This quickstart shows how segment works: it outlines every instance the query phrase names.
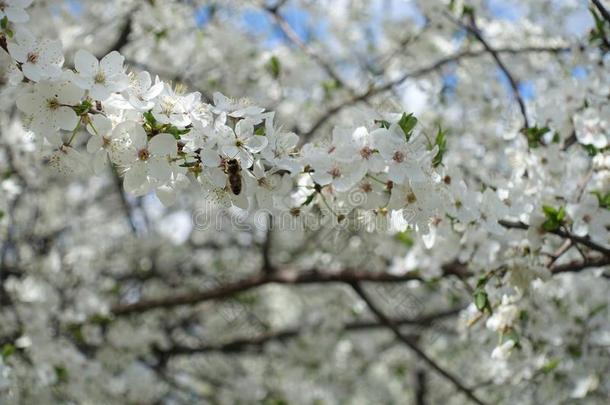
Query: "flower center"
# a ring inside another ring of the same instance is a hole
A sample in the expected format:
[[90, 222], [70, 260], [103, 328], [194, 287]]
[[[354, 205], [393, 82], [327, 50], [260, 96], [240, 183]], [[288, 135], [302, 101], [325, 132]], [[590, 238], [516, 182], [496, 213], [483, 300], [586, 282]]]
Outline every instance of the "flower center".
[[144, 161], [148, 160], [150, 157], [150, 153], [147, 149], [143, 149], [139, 151], [138, 152], [138, 156], [139, 160]]
[[397, 163], [401, 163], [404, 161], [405, 157], [404, 153], [400, 151], [396, 151], [393, 155], [392, 159]]
[[240, 148], [244, 146], [244, 144], [243, 140], [239, 139], [237, 139], [235, 143], [236, 148], [237, 147], [241, 147]]
[[406, 196], [406, 198], [407, 204], [411, 204], [415, 202], [417, 200], [415, 194], [411, 191], [409, 191]]
[[372, 186], [369, 182], [365, 182], [360, 185], [360, 188], [363, 192], [368, 193], [372, 192], [373, 190]]
[[50, 110], [54, 110], [58, 108], [59, 108], [60, 104], [58, 100], [55, 98], [51, 98], [53, 99], [48, 99], [47, 102], [48, 107]]
[[34, 64], [36, 64], [38, 60], [38, 54], [33, 52], [31, 52], [27, 54], [27, 62]]
[[335, 167], [333, 168], [326, 173], [330, 174], [333, 178], [337, 178], [341, 176], [341, 172], [339, 168]]
[[365, 159], [369, 159], [372, 154], [373, 154], [373, 150], [367, 146], [364, 146], [360, 151], [360, 153], [361, 157]]
[[106, 78], [104, 73], [103, 71], [99, 71], [95, 76], [94, 78], [94, 82], [97, 84], [101, 84], [105, 82]]

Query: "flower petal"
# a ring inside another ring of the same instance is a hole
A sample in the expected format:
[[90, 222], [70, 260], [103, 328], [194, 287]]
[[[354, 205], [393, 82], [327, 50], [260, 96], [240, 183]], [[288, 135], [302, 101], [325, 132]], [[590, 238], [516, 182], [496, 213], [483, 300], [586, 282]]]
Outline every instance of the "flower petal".
[[177, 154], [177, 142], [175, 138], [170, 134], [163, 133], [165, 134], [159, 134], [153, 137], [149, 142], [149, 146], [148, 148], [151, 153], [158, 156], [173, 155]]
[[96, 75], [99, 70], [99, 63], [97, 59], [94, 55], [87, 51], [80, 48], [76, 53], [74, 59], [74, 64], [77, 71], [82, 75], [91, 77]]

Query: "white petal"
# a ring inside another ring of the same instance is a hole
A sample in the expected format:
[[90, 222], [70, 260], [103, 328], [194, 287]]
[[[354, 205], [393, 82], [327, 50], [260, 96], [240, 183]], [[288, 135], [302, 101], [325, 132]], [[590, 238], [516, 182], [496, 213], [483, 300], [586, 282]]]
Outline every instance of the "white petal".
[[54, 118], [58, 127], [65, 130], [70, 131], [74, 130], [79, 120], [79, 118], [76, 114], [71, 108], [67, 107], [59, 107], [54, 113]]
[[102, 136], [92, 135], [87, 143], [87, 151], [90, 153], [94, 153], [98, 151], [102, 148], [103, 144], [103, 140]]
[[80, 103], [82, 98], [84, 94], [83, 90], [77, 86], [69, 82], [64, 82], [57, 85], [56, 93], [57, 95], [57, 99], [63, 104], [72, 105], [76, 105]]
[[236, 195], [232, 195], [232, 203], [237, 207], [246, 210], [249, 208], [249, 202], [247, 196], [243, 191], [240, 195], [234, 196]]
[[76, 53], [74, 59], [74, 64], [77, 71], [83, 75], [91, 77], [96, 75], [99, 70], [99, 63], [97, 59], [94, 55], [87, 51], [80, 48]]
[[146, 133], [142, 127], [138, 125], [134, 125], [129, 131], [129, 134], [131, 141], [132, 146], [137, 150], [143, 149], [147, 147], [147, 137]]
[[94, 115], [89, 115], [90, 121], [87, 127], [87, 131], [93, 135], [97, 135], [102, 136], [108, 134], [112, 129], [112, 124], [111, 120], [104, 116], [100, 114]]
[[227, 180], [227, 176], [222, 169], [221, 169], [217, 167], [213, 168], [209, 168], [208, 175], [210, 180], [212, 184], [218, 187], [222, 187], [226, 186]]
[[118, 51], [113, 51], [108, 54], [101, 59], [100, 63], [100, 67], [107, 76], [112, 76], [123, 72], [123, 68], [124, 58]]
[[155, 157], [149, 159], [148, 164], [148, 168], [150, 176], [162, 183], [164, 183], [170, 180], [172, 172], [171, 167], [167, 159], [163, 158], [153, 158]]
[[39, 95], [31, 93], [25, 93], [17, 97], [16, 103], [18, 108], [22, 111], [28, 114], [33, 114], [40, 113], [43, 108], [43, 101]]
[[40, 69], [36, 64], [26, 63], [22, 65], [22, 71], [24, 75], [24, 76], [33, 81], [39, 81], [41, 78], [41, 74]]
[[98, 83], [95, 83], [91, 86], [89, 95], [95, 100], [104, 101], [109, 98], [112, 92], [111, 91], [106, 85]]
[[108, 161], [107, 153], [103, 150], [99, 150], [94, 156], [93, 161], [93, 167], [94, 173], [99, 174], [101, 174], [104, 170]]
[[268, 143], [268, 139], [264, 136], [256, 135], [254, 135], [250, 137], [245, 141], [245, 145], [248, 150], [253, 153], [257, 153], [264, 149], [266, 147]]
[[149, 142], [149, 151], [153, 154], [158, 156], [173, 155], [177, 154], [177, 142], [173, 135], [163, 133], [165, 134], [159, 134], [153, 137]]
[[221, 147], [221, 149], [222, 153], [230, 159], [233, 159], [238, 158], [240, 150], [238, 147], [232, 144], [226, 144]]
[[236, 135], [241, 139], [248, 138], [253, 135], [254, 130], [254, 126], [250, 120], [241, 120], [236, 124], [235, 131]]
[[217, 151], [213, 149], [207, 148], [201, 152], [201, 159], [204, 166], [211, 167], [216, 167], [220, 165], [220, 157]]
[[19, 62], [24, 63], [27, 59], [28, 50], [25, 46], [16, 44], [17, 43], [8, 43], [7, 46], [9, 52], [12, 57]]
[[134, 193], [147, 181], [146, 172], [146, 166], [140, 163], [136, 163], [130, 168], [125, 175], [124, 179], [123, 184], [125, 191], [130, 193]]
[[17, 23], [24, 23], [28, 21], [29, 21], [29, 16], [26, 11], [21, 8], [11, 7], [7, 7], [4, 11], [10, 21]]

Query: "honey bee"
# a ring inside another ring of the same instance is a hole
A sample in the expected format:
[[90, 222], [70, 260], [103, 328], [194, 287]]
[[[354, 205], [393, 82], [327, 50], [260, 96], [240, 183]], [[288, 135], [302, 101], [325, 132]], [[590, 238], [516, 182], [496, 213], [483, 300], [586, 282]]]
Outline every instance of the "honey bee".
[[225, 173], [227, 173], [229, 186], [234, 195], [238, 195], [241, 193], [242, 187], [241, 168], [239, 163], [237, 159], [231, 159], [226, 162], [225, 167]]

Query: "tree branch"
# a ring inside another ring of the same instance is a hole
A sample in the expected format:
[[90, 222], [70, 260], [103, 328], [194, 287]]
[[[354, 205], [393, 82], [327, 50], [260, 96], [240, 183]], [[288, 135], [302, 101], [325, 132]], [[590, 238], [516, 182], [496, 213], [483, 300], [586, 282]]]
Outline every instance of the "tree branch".
[[529, 122], [525, 103], [519, 92], [518, 83], [507, 67], [501, 59], [498, 53], [487, 41], [483, 36], [480, 29], [477, 27], [474, 15], [470, 14], [470, 24], [465, 24], [461, 21], [455, 19], [450, 15], [446, 13], [450, 20], [459, 26], [465, 29], [470, 33], [482, 44], [485, 49], [492, 57], [497, 65], [507, 78], [524, 120], [524, 128], [529, 128]]
[[577, 272], [584, 269], [601, 267], [605, 266], [610, 265], [610, 257], [599, 257], [597, 258], [590, 258], [587, 260], [580, 261], [575, 261], [564, 264], [554, 266], [550, 270], [552, 274], [556, 274], [568, 272]]
[[[250, 349], [259, 349], [266, 344], [273, 341], [284, 341], [301, 335], [303, 331], [302, 328], [290, 328], [253, 337], [236, 339], [227, 343], [207, 345], [192, 347], [175, 345], [167, 349], [157, 349], [156, 353], [163, 359], [174, 356], [187, 355], [210, 352], [237, 353], [248, 351]], [[399, 318], [392, 321], [397, 325], [402, 326], [407, 325], [430, 326], [434, 321], [448, 317], [454, 316], [465, 308], [459, 307], [414, 318]], [[386, 326], [376, 321], [355, 321], [345, 325], [343, 330], [349, 332], [354, 332], [363, 331], [380, 328]]]
[[[603, 254], [610, 257], [610, 249], [607, 248], [591, 240], [588, 236], [584, 237], [578, 236], [566, 230], [559, 229], [552, 231], [547, 231], [547, 232], [573, 241], [579, 243]], [[510, 228], [526, 230], [529, 229], [529, 225], [522, 222], [516, 222], [504, 220], [499, 220], [498, 223], [506, 228]]]
[[592, 0], [593, 3], [599, 11], [600, 13], [607, 22], [610, 23], [610, 13], [599, 0]]
[[260, 273], [243, 280], [232, 282], [206, 291], [185, 293], [163, 298], [144, 300], [129, 304], [120, 304], [112, 307], [111, 312], [116, 316], [142, 312], [157, 308], [169, 308], [182, 305], [190, 305], [214, 299], [221, 299], [267, 284], [283, 284], [292, 285], [322, 283], [346, 283], [358, 281], [383, 282], [398, 282], [414, 280], [422, 280], [418, 275], [411, 273], [399, 275], [389, 273], [360, 271], [348, 269], [340, 272], [332, 273], [324, 273], [314, 270], [306, 272], [284, 271], [272, 274]]
[[420, 348], [414, 341], [403, 334], [397, 325], [380, 310], [373, 302], [361, 286], [359, 282], [352, 282], [350, 284], [354, 290], [367, 305], [368, 307], [379, 320], [383, 324], [393, 332], [397, 339], [404, 343], [408, 347], [421, 359], [441, 376], [451, 382], [459, 391], [463, 393], [473, 402], [480, 405], [486, 404], [476, 396], [471, 389], [467, 388], [458, 378], [441, 367]]
[[[423, 67], [404, 74], [395, 79], [383, 84], [370, 88], [366, 91], [358, 95], [355, 95], [332, 107], [314, 123], [309, 130], [301, 135], [301, 144], [308, 142], [319, 128], [326, 123], [329, 119], [340, 111], [347, 107], [369, 99], [370, 97], [389, 90], [404, 83], [407, 79], [421, 77], [436, 71], [447, 65], [464, 59], [475, 58], [487, 54], [487, 50], [479, 50], [475, 51], [463, 51], [442, 58], [428, 66]], [[569, 47], [526, 47], [522, 48], [499, 48], [495, 50], [498, 54], [509, 54], [513, 55], [525, 53], [536, 53], [540, 52], [559, 53], [569, 51]]]

